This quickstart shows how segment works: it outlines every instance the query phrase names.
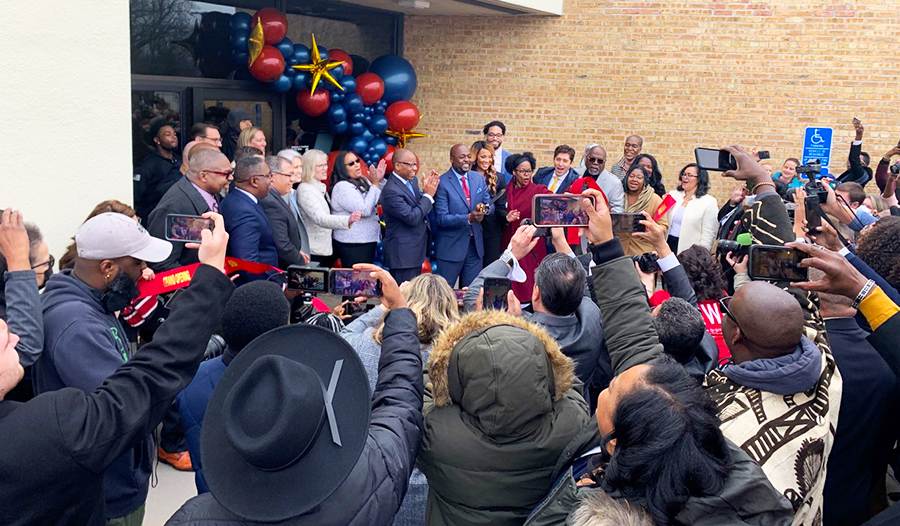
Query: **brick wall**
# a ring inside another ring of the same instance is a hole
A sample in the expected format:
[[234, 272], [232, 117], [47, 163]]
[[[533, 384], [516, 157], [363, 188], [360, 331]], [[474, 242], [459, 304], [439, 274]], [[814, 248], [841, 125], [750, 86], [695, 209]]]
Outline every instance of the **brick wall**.
[[[680, 167], [693, 160], [693, 147], [738, 143], [771, 151], [776, 172], [785, 157], [800, 157], [804, 127], [814, 125], [835, 127], [832, 172], [842, 173], [853, 130], [850, 120], [857, 115], [867, 127], [864, 149], [876, 159], [900, 140], [898, 58], [900, 54], [900, 0], [803, 0], [703, 2], [645, 2], [606, 0], [565, 0], [563, 17], [458, 18], [411, 16], [405, 22], [405, 55], [418, 70], [418, 89], [414, 99], [424, 116], [418, 130], [431, 136], [410, 142], [426, 169], [449, 167], [448, 154], [451, 144], [480, 139], [482, 125], [497, 117], [509, 127], [505, 144], [512, 151], [532, 150], [542, 165], [550, 165], [553, 147], [564, 142], [579, 151], [594, 141], [607, 147], [610, 163], [620, 159], [625, 135], [637, 133], [645, 137], [644, 152], [656, 155], [669, 189]], [[733, 184], [713, 174], [713, 195], [725, 199]]]

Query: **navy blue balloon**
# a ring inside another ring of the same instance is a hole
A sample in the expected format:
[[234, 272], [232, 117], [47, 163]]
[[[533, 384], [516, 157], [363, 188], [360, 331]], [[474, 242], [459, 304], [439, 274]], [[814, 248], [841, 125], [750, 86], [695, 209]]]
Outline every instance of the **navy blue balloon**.
[[374, 133], [373, 135], [366, 127], [361, 135], [360, 136], [364, 138], [366, 140], [367, 144], [373, 140], [375, 139]]
[[343, 65], [342, 65], [330, 70], [330, 73], [335, 80], [340, 81], [345, 75]]
[[332, 134], [337, 135], [341, 135], [345, 134], [348, 130], [348, 125], [347, 121], [342, 121], [340, 122], [333, 122], [330, 126], [330, 130]]
[[362, 134], [365, 130], [365, 124], [361, 122], [350, 122], [349, 127], [349, 131], [351, 135], [358, 136]]
[[298, 65], [308, 64], [310, 61], [310, 51], [308, 47], [302, 44], [294, 44], [293, 47], [294, 52], [293, 55]]
[[414, 67], [405, 59], [396, 55], [385, 55], [376, 59], [370, 64], [369, 71], [380, 76], [384, 82], [385, 88], [383, 100], [389, 104], [402, 100], [411, 100], [417, 88], [417, 77]]
[[330, 57], [329, 56], [327, 48], [324, 47], [318, 44], [317, 48], [318, 48], [321, 60], [326, 60]]
[[297, 58], [293, 55], [292, 55], [286, 60], [286, 64], [290, 66], [298, 65], [299, 64], [296, 59]]
[[231, 18], [229, 25], [232, 30], [244, 30], [249, 32], [251, 21], [252, 23], [252, 17], [250, 14], [243, 12], [236, 12]]
[[284, 75], [285, 75], [292, 78], [295, 76], [298, 71], [294, 69], [287, 64], [286, 65], [284, 71]]
[[236, 64], [245, 68], [247, 68], [248, 63], [249, 59], [249, 55], [246, 51], [242, 53], [234, 53], [233, 58]]
[[231, 43], [232, 47], [235, 52], [239, 52], [248, 53], [248, 43], [249, 33], [246, 31], [234, 31], [231, 36]]
[[377, 115], [372, 116], [371, 121], [368, 125], [373, 134], [379, 135], [385, 133], [388, 128], [388, 123], [387, 118], [383, 115], [379, 115], [375, 114]]
[[363, 122], [367, 125], [371, 124], [372, 118], [370, 115], [366, 115]]
[[285, 59], [291, 58], [294, 54], [294, 48], [293, 44], [289, 38], [286, 37], [279, 42], [275, 46], [282, 54]]
[[291, 78], [283, 74], [280, 78], [270, 84], [273, 89], [276, 93], [284, 93], [288, 92], [292, 88], [293, 82]]
[[379, 138], [375, 138], [369, 145], [370, 148], [374, 149], [374, 155], [379, 159], [387, 154], [388, 149], [388, 145], [383, 139]]
[[355, 114], [360, 113], [364, 114], [364, 106], [363, 101], [361, 96], [355, 93], [352, 93], [345, 96], [345, 106], [349, 114]]
[[311, 77], [308, 72], [302, 71], [298, 71], [293, 78], [293, 86], [295, 91], [300, 91], [308, 89], [308, 83]]
[[338, 103], [332, 103], [326, 112], [327, 115], [330, 121], [334, 123], [346, 121], [347, 115], [346, 109], [342, 104]]
[[[350, 116], [348, 120], [352, 122], [358, 122], [362, 124], [365, 124], [363, 123], [365, 116], [363, 113], [350, 113]], [[346, 108], [346, 100], [350, 97], [345, 97], [345, 101], [344, 103]]]
[[345, 76], [338, 81], [344, 89], [344, 94], [350, 94], [354, 93], [357, 87], [357, 83], [355, 78], [350, 75], [343, 75]]
[[396, 146], [398, 145], [398, 140], [396, 137], [388, 136], [384, 138], [385, 142], [389, 144], [389, 145]]
[[367, 140], [360, 136], [355, 136], [350, 139], [348, 143], [348, 149], [354, 153], [360, 156], [364, 154], [367, 148], [368, 144]]
[[343, 100], [343, 96], [341, 92], [338, 91], [334, 91], [330, 93], [330, 99], [332, 103], [339, 102]]
[[376, 103], [373, 108], [376, 115], [381, 115], [385, 114], [386, 108], [379, 103]]
[[364, 107], [364, 112], [366, 115], [370, 115], [373, 113], [373, 109], [371, 105]]

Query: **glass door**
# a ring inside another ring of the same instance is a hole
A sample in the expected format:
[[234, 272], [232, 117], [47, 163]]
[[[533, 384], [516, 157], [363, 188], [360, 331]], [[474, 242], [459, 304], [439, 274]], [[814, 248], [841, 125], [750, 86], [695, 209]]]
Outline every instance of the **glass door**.
[[284, 148], [286, 126], [284, 108], [284, 99], [281, 95], [266, 91], [220, 88], [193, 88], [193, 122], [208, 122], [217, 126], [225, 137], [225, 120], [228, 114], [232, 109], [241, 108], [248, 112], [255, 125], [261, 128], [266, 136], [268, 153], [273, 154]]

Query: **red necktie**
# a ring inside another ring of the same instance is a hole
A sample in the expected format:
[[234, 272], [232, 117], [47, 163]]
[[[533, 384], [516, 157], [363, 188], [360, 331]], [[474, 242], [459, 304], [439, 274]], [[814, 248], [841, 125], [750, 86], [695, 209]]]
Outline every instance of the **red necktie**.
[[462, 187], [468, 203], [471, 204], [470, 192], [467, 183], [467, 176], [465, 176], [461, 179], [462, 185]]

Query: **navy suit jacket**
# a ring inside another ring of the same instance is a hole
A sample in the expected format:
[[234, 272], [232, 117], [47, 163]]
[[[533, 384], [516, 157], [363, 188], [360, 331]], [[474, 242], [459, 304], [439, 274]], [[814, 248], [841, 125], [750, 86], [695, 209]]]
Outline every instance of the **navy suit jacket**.
[[255, 202], [248, 196], [235, 187], [220, 204], [220, 211], [224, 219], [226, 230], [229, 234], [227, 252], [228, 256], [251, 262], [265, 263], [275, 267], [279, 264], [278, 253], [271, 225], [261, 205]]
[[501, 172], [504, 177], [507, 184], [512, 180], [513, 175], [506, 170], [506, 162], [511, 153], [504, 148], [501, 153]]
[[[549, 188], [552, 181], [555, 170], [552, 166], [550, 167], [544, 167], [539, 169], [533, 178], [533, 183], [544, 185]], [[574, 181], [580, 177], [571, 167], [568, 173], [555, 192], [557, 194], [562, 194], [566, 192]]]
[[422, 193], [415, 178], [411, 181], [415, 193], [415, 197], [410, 193], [409, 189], [395, 174], [390, 173], [381, 193], [382, 217], [386, 227], [383, 245], [385, 263], [390, 269], [419, 268], [425, 259], [427, 239], [428, 215], [433, 207], [432, 201]]
[[484, 203], [490, 207], [489, 214], [493, 211], [490, 194], [483, 176], [470, 170], [467, 174], [467, 180], [472, 202], [468, 203], [456, 173], [451, 169], [442, 175], [435, 197], [434, 212], [435, 230], [434, 234], [435, 246], [435, 258], [453, 262], [464, 261], [468, 250], [470, 233], [474, 235], [478, 257], [483, 257], [483, 232], [481, 223], [468, 224], [468, 214], [474, 211], [478, 203]]

